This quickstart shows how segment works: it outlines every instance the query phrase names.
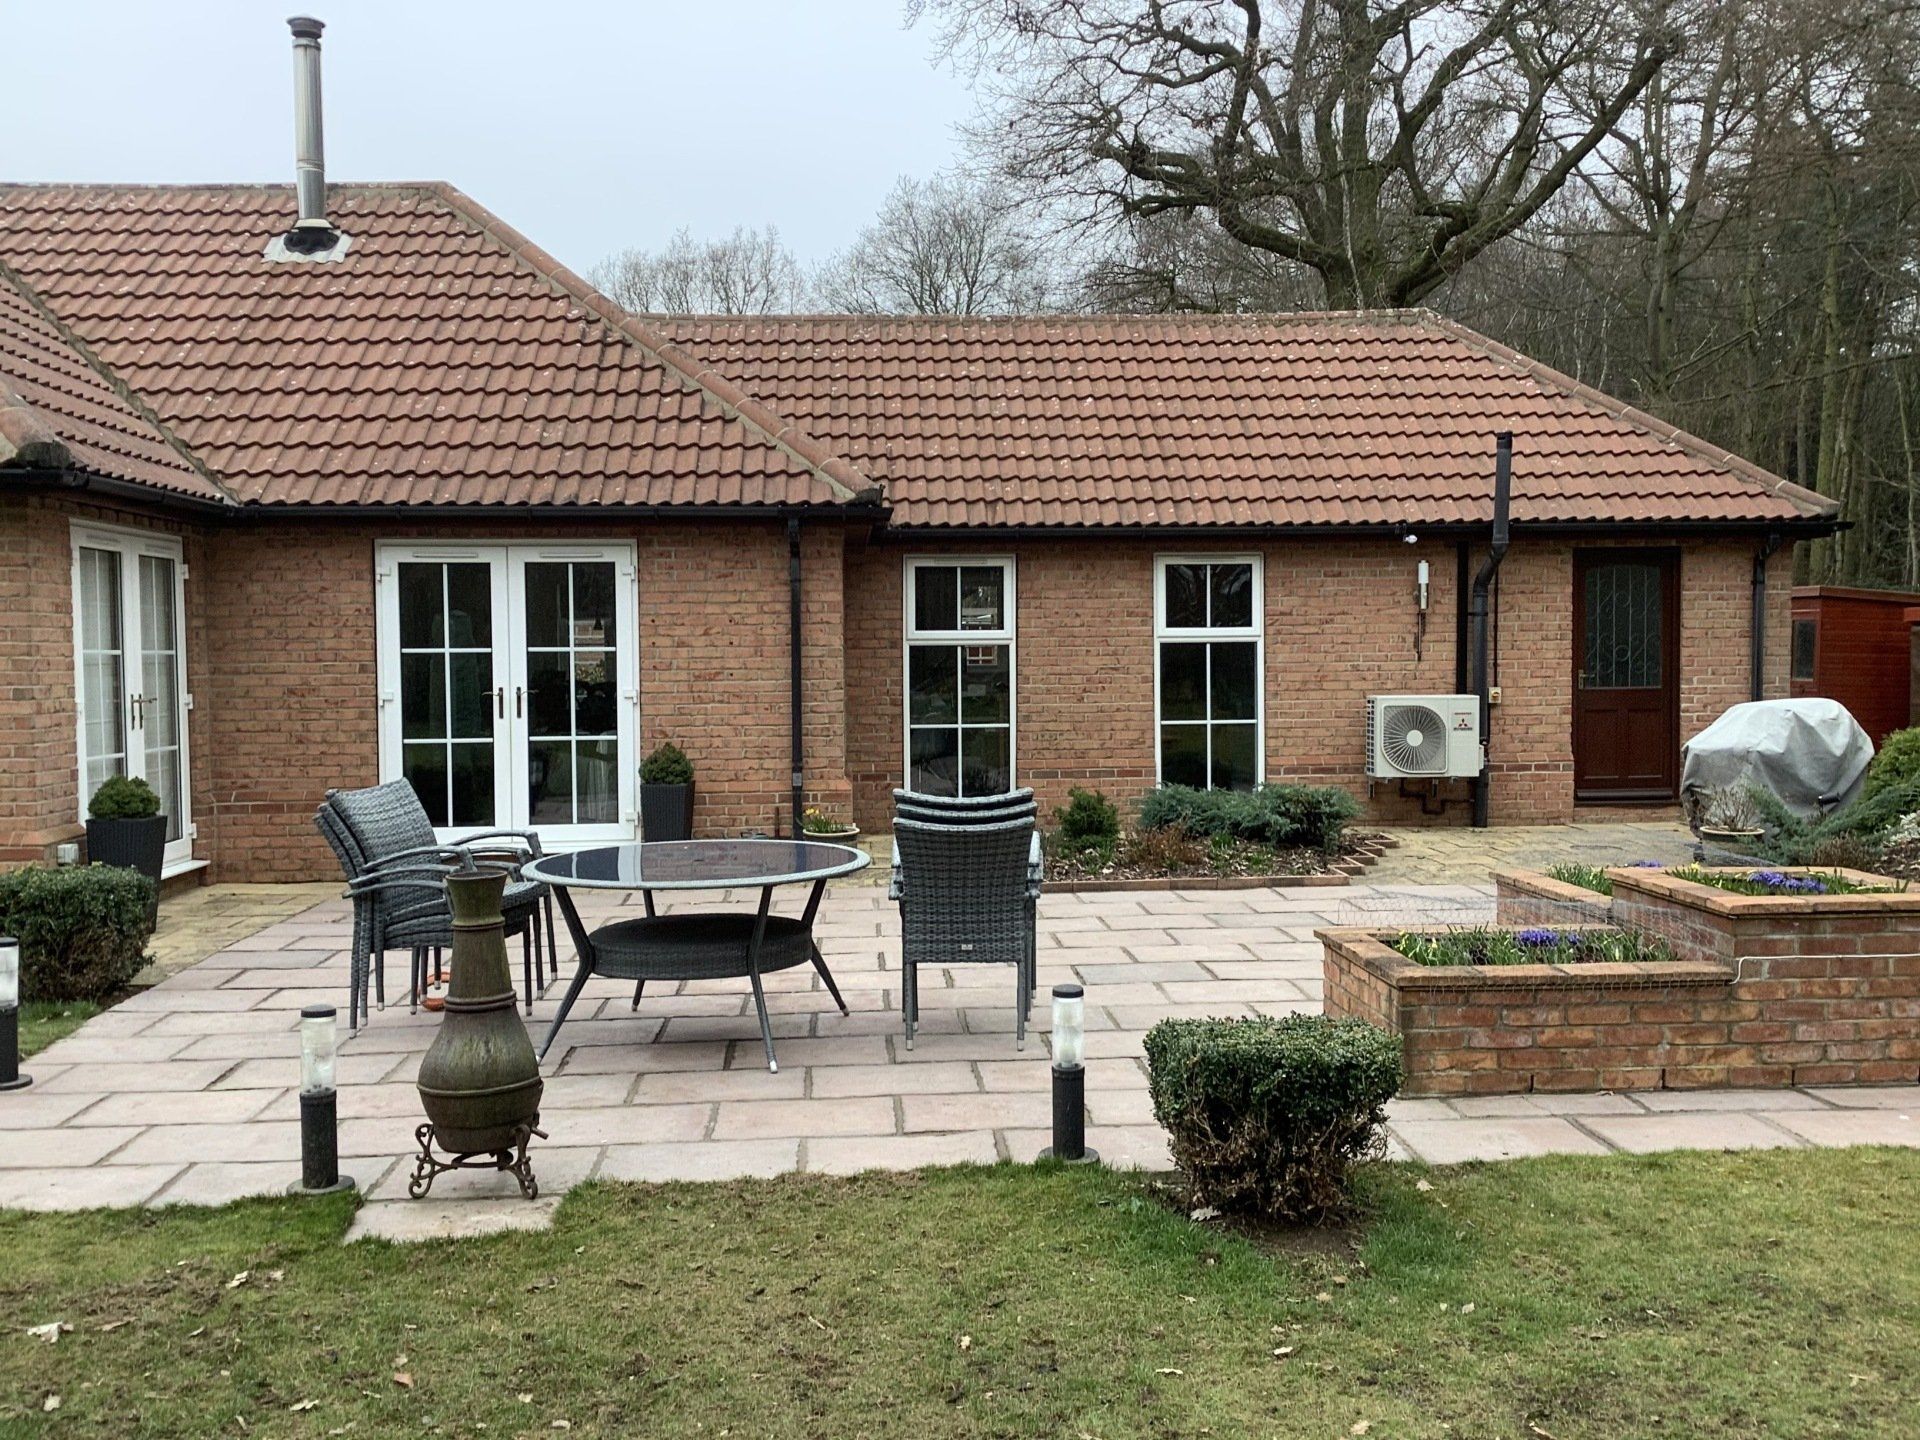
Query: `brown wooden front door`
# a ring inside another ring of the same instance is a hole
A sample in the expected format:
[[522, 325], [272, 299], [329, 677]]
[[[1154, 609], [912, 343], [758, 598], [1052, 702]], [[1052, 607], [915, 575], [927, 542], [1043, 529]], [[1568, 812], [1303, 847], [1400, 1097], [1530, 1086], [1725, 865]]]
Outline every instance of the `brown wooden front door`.
[[1572, 716], [1576, 799], [1584, 801], [1656, 801], [1673, 799], [1677, 792], [1679, 755], [1678, 712], [1678, 553], [1674, 551], [1613, 549], [1575, 552], [1573, 569], [1574, 677]]

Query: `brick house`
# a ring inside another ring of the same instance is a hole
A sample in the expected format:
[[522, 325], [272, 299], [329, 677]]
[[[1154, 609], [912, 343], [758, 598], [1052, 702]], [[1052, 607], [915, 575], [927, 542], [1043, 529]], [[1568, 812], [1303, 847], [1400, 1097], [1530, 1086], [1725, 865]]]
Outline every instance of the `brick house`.
[[467, 197], [438, 185], [336, 185], [325, 192], [327, 234], [308, 242], [289, 187], [0, 187], [0, 861], [35, 861], [78, 834], [87, 796], [110, 773], [142, 773], [162, 791], [173, 825], [169, 864], [233, 881], [325, 877], [335, 870], [310, 821], [322, 789], [407, 775], [445, 827], [535, 824], [552, 844], [633, 837], [638, 758], [671, 738], [697, 765], [699, 832], [785, 831], [795, 795], [884, 828], [891, 786], [983, 791], [1030, 783], [1050, 805], [1081, 783], [1129, 801], [1160, 780], [1235, 785], [1292, 778], [1352, 787], [1375, 817], [1461, 823], [1468, 787], [1368, 781], [1365, 696], [1466, 691], [1466, 586], [1488, 549], [1495, 435], [1513, 434], [1513, 542], [1493, 586], [1489, 796], [1494, 822], [1555, 820], [1673, 798], [1679, 743], [1732, 702], [1787, 692], [1791, 542], [1832, 528], [1828, 502], [1433, 315], [974, 319], [629, 317]]

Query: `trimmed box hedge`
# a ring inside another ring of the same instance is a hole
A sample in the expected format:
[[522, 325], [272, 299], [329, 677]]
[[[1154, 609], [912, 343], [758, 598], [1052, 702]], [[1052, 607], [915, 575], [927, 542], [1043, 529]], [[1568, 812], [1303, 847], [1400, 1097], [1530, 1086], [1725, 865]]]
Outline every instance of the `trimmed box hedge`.
[[117, 865], [51, 869], [31, 868], [0, 873], [0, 933], [19, 939], [21, 947], [21, 997], [23, 1001], [99, 1001], [124, 989], [146, 963], [145, 947], [153, 932], [151, 914], [155, 888], [149, 878]]
[[1351, 1167], [1381, 1153], [1385, 1103], [1399, 1090], [1402, 1074], [1401, 1038], [1359, 1020], [1318, 1016], [1161, 1021], [1144, 1040], [1155, 1116], [1171, 1135], [1173, 1157], [1199, 1197], [1219, 1208], [1290, 1222], [1326, 1220], [1346, 1210]]

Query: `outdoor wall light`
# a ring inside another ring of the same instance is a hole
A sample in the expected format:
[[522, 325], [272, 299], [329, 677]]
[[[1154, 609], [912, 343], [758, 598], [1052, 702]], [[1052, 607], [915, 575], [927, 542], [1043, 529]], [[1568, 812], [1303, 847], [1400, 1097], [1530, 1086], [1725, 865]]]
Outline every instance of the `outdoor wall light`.
[[0, 936], [0, 1091], [18, 1090], [31, 1084], [31, 1077], [20, 1074], [19, 1055], [18, 1015], [20, 979], [20, 948], [18, 940], [12, 937]]
[[301, 1045], [300, 1121], [301, 1125], [302, 1179], [288, 1187], [288, 1194], [328, 1194], [353, 1189], [355, 1181], [339, 1174], [336, 1082], [337, 1020], [334, 1006], [310, 1005], [302, 1009], [299, 1029]]
[[1052, 1145], [1041, 1152], [1041, 1158], [1051, 1158], [1070, 1163], [1097, 1163], [1098, 1154], [1085, 1146], [1084, 993], [1081, 984], [1065, 983], [1053, 987], [1051, 1037], [1053, 1056], [1052, 1081]]

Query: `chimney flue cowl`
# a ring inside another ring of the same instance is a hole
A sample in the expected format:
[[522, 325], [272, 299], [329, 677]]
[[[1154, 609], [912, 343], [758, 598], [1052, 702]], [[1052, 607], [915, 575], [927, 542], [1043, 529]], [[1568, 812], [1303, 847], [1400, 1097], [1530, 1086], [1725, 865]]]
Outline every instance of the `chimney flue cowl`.
[[308, 16], [294, 16], [287, 21], [293, 38], [295, 147], [297, 218], [288, 231], [270, 241], [265, 258], [281, 260], [333, 260], [343, 257], [349, 240], [327, 219], [320, 46], [324, 22]]

